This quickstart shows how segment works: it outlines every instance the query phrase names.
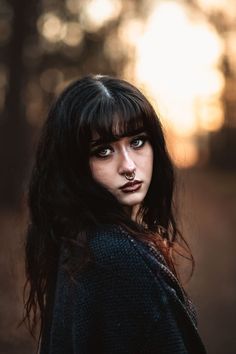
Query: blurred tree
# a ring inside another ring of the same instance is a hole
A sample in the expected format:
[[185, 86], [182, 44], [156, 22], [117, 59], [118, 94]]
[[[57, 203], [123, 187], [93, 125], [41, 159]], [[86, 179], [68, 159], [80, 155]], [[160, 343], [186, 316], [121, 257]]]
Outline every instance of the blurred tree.
[[[0, 127], [0, 201], [2, 206], [18, 206], [24, 190], [24, 184], [27, 179], [34, 147], [48, 107], [54, 96], [71, 80], [79, 76], [89, 73], [97, 73], [124, 76], [132, 78], [132, 67], [127, 65], [135, 60], [135, 47], [127, 38], [135, 35], [135, 27], [138, 21], [142, 23], [147, 19], [154, 2], [153, 0], [49, 0], [33, 1], [0, 0], [0, 45], [2, 49], [0, 56], [0, 108], [1, 112]], [[225, 16], [220, 16], [219, 12], [205, 11], [199, 4], [199, 0], [182, 1], [196, 11], [202, 12], [217, 29], [221, 36], [225, 36], [235, 25]], [[228, 90], [230, 95], [222, 97], [225, 103], [226, 121], [232, 122], [232, 90]], [[227, 54], [229, 68], [228, 72], [232, 73], [231, 63]], [[229, 82], [229, 74], [226, 81]]]
[[0, 181], [0, 196], [1, 206], [4, 205], [16, 206], [19, 201], [19, 193], [21, 189], [21, 184], [28, 161], [29, 154], [28, 137], [30, 132], [30, 128], [25, 118], [25, 109], [22, 95], [25, 83], [25, 67], [23, 59], [23, 52], [25, 39], [29, 33], [35, 32], [35, 22], [37, 15], [37, 1], [32, 0], [30, 3], [26, 0], [22, 0], [21, 2], [13, 1], [6, 3], [8, 11], [12, 15], [8, 17], [8, 21], [11, 22], [11, 35], [3, 50], [4, 54], [4, 62], [8, 78], [6, 88], [5, 104], [2, 110], [0, 124], [1, 124], [0, 135], [0, 164], [1, 168]]
[[124, 40], [124, 29], [134, 19], [145, 19], [149, 8], [148, 3], [143, 0], [133, 1], [109, 0], [51, 0], [33, 1], [0, 0], [1, 5], [0, 16], [0, 29], [1, 27], [1, 19], [7, 23], [9, 30], [8, 38], [0, 40], [2, 48], [0, 67], [0, 90], [1, 88], [1, 77], [7, 77], [2, 100], [2, 109], [0, 123], [0, 164], [1, 168], [0, 181], [0, 198], [1, 206], [18, 207], [21, 200], [27, 178], [34, 146], [37, 141], [39, 131], [45, 118], [47, 109], [55, 94], [59, 92], [69, 81], [79, 76], [91, 73], [103, 73], [122, 76], [123, 71], [128, 61], [134, 59], [134, 52], [132, 47], [127, 45]]
[[209, 164], [219, 168], [228, 169], [236, 169], [236, 98], [236, 53], [235, 49], [236, 31], [235, 11], [236, 9], [235, 2], [230, 0], [218, 4], [213, 2], [209, 4], [205, 0], [205, 7], [203, 0], [191, 0], [186, 2], [194, 9], [201, 12], [215, 28], [222, 39], [224, 43], [224, 54], [221, 65], [221, 70], [225, 79], [225, 85], [222, 98], [224, 109], [224, 124], [220, 130], [209, 134]]

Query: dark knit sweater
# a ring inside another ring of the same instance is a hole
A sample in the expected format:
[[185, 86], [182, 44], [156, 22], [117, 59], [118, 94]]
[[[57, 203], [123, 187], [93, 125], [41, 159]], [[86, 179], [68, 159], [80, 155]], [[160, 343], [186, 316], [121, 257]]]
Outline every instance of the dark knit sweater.
[[122, 229], [114, 226], [105, 226], [92, 233], [89, 242], [95, 261], [88, 269], [77, 275], [75, 281], [71, 281], [63, 267], [59, 266], [56, 290], [51, 320], [46, 324], [42, 338], [40, 354], [46, 354], [188, 354], [202, 354], [206, 352], [197, 331], [193, 309], [175, 278], [166, 266], [163, 258], [156, 252], [149, 249], [143, 242], [135, 240]]

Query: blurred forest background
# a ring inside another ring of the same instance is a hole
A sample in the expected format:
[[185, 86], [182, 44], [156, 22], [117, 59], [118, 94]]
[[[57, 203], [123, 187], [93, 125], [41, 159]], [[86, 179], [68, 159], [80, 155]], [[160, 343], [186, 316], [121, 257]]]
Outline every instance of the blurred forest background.
[[192, 279], [187, 285], [199, 312], [199, 329], [210, 354], [236, 354], [235, 324], [236, 310], [236, 264], [235, 259], [236, 195], [236, 0], [182, 0], [177, 1], [145, 0], [0, 0], [0, 170], [0, 228], [1, 232], [0, 263], [0, 354], [31, 353], [35, 351], [35, 345], [24, 327], [16, 328], [23, 312], [22, 291], [24, 280], [24, 265], [23, 250], [27, 217], [27, 185], [40, 131], [52, 100], [70, 81], [89, 73], [109, 74], [127, 79], [141, 88], [148, 96], [160, 114], [165, 129], [169, 150], [178, 170], [178, 200], [180, 209], [182, 229], [192, 248], [196, 261], [196, 269]]

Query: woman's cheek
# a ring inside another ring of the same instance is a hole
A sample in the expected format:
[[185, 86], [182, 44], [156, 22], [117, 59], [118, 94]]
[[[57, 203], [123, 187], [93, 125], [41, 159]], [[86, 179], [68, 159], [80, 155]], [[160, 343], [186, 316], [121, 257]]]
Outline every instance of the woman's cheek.
[[102, 161], [91, 161], [90, 164], [90, 166], [93, 178], [98, 182], [102, 184], [102, 185], [106, 184], [107, 168], [100, 162]]

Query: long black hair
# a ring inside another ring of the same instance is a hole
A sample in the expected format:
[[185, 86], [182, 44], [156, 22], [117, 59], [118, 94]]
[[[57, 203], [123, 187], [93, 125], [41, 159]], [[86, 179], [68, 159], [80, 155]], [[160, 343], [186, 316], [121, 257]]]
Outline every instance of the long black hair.
[[[173, 259], [173, 247], [183, 238], [177, 228], [173, 210], [174, 169], [167, 151], [161, 123], [153, 107], [142, 93], [135, 87], [126, 81], [107, 76], [91, 75], [75, 81], [64, 90], [52, 106], [42, 130], [30, 183], [29, 192], [29, 201], [30, 221], [27, 234], [26, 249], [26, 267], [25, 318], [32, 333], [39, 319], [41, 332], [47, 317], [49, 299], [54, 293], [59, 256], [61, 247], [66, 248], [68, 256], [66, 265], [68, 272], [72, 274], [74, 265], [83, 268], [91, 259], [88, 246], [87, 237], [90, 228], [104, 223], [117, 224], [125, 228], [135, 237], [151, 243], [162, 252], [172, 271], [176, 274]], [[90, 142], [94, 131], [106, 141], [111, 141], [116, 138], [117, 134], [130, 135], [139, 129], [147, 132], [153, 151], [153, 174], [149, 189], [139, 211], [142, 221], [141, 225], [131, 220], [113, 195], [93, 179], [89, 166]], [[81, 247], [82, 258], [77, 262], [73, 256], [73, 251], [75, 247]]]

